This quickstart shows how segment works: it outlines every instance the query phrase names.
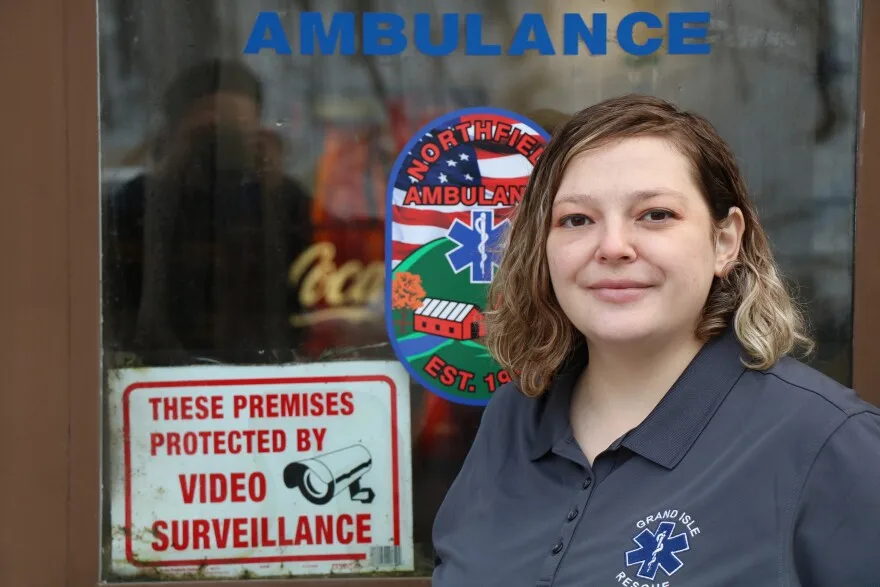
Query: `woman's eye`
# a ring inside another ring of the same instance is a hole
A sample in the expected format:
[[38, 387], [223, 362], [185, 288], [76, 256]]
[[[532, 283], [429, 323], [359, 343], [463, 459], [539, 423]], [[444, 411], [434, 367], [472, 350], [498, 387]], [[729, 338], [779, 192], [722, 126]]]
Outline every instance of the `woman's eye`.
[[644, 214], [641, 218], [647, 220], [651, 222], [661, 222], [668, 219], [673, 217], [673, 213], [667, 210], [651, 210]]
[[578, 214], [574, 214], [563, 217], [560, 221], [560, 226], [568, 228], [579, 227], [586, 225], [589, 221], [589, 218], [583, 215]]

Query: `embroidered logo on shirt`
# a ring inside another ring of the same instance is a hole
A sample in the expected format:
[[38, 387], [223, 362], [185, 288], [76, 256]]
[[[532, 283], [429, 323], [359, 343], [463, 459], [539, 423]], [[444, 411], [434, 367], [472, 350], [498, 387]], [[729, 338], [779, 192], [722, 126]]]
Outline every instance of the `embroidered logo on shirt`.
[[683, 565], [677, 554], [690, 549], [687, 533], [674, 534], [676, 525], [674, 522], [661, 522], [655, 532], [645, 529], [633, 539], [640, 547], [626, 553], [627, 566], [639, 565], [639, 569], [636, 575], [641, 578], [652, 580], [656, 578], [657, 572], [661, 570], [670, 576], [680, 569]]
[[[635, 572], [635, 577], [629, 577], [627, 573], [621, 572], [616, 577], [619, 583], [629, 586], [649, 586], [639, 580], [653, 581], [664, 577], [671, 577], [685, 565], [679, 555], [690, 550], [692, 539], [701, 532], [690, 514], [677, 510], [665, 510], [639, 520], [635, 525], [639, 531], [631, 540], [638, 546], [626, 552], [626, 566]], [[665, 582], [661, 585], [670, 585]]]

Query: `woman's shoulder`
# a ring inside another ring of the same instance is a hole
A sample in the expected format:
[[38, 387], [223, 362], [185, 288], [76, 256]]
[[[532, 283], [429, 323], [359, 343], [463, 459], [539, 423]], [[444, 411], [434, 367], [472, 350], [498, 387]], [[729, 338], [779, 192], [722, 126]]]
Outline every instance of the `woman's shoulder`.
[[530, 419], [543, 409], [543, 405], [546, 400], [546, 394], [540, 397], [531, 397], [524, 395], [515, 382], [510, 382], [501, 386], [495, 391], [484, 409], [483, 422], [490, 420], [494, 422], [516, 422], [523, 423], [523, 419]]
[[791, 441], [805, 452], [806, 459], [795, 459], [803, 473], [795, 495], [792, 523], [792, 553], [798, 578], [805, 583], [820, 585], [872, 585], [880, 572], [880, 558], [876, 557], [880, 507], [877, 492], [880, 485], [880, 409], [861, 399], [855, 391], [810, 367], [793, 359], [785, 359], [764, 373], [775, 382], [773, 390], [790, 403], [789, 417], [799, 432]]
[[837, 466], [852, 473], [863, 465], [873, 467], [880, 473], [880, 409], [860, 397], [856, 391], [812, 367], [787, 356], [765, 371], [746, 371], [747, 386], [755, 393], [751, 397], [758, 405], [763, 418], [777, 430], [784, 430], [789, 440], [786, 444], [793, 450], [805, 457], [807, 462], [829, 459]]
[[479, 435], [491, 445], [497, 447], [504, 446], [511, 450], [519, 446], [526, 451], [537, 435], [548, 398], [547, 393], [539, 397], [531, 397], [524, 395], [514, 381], [498, 387], [485, 407], [481, 419]]
[[880, 408], [867, 402], [853, 389], [812, 367], [791, 357], [784, 357], [773, 366], [765, 371], [758, 372], [766, 379], [765, 385], [788, 406], [808, 405], [811, 409], [842, 421], [853, 415], [868, 414], [880, 417]]

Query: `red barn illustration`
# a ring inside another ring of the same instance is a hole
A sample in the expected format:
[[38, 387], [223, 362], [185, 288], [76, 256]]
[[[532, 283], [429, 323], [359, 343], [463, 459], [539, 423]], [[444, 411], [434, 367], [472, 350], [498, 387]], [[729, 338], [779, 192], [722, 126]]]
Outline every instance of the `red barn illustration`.
[[426, 297], [421, 306], [414, 314], [414, 329], [418, 332], [459, 340], [466, 340], [485, 336], [486, 330], [482, 312], [475, 304]]

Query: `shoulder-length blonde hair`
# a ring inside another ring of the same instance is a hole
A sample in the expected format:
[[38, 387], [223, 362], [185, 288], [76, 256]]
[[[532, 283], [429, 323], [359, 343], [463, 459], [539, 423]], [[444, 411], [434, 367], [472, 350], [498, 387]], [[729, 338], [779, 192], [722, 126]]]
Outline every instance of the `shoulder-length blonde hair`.
[[732, 151], [706, 119], [657, 98], [631, 95], [610, 99], [580, 111], [557, 128], [531, 175], [521, 202], [511, 217], [511, 225], [502, 245], [500, 265], [489, 289], [490, 310], [486, 312], [487, 330], [486, 342], [491, 354], [511, 374], [525, 395], [539, 396], [573, 350], [583, 342], [583, 335], [577, 331], [563, 312], [551, 287], [546, 253], [552, 202], [568, 163], [579, 154], [618, 139], [640, 136], [659, 136], [671, 142], [693, 163], [694, 177], [718, 226], [725, 220], [731, 207], [740, 207], [746, 222], [739, 257], [723, 278], [714, 279], [695, 335], [705, 341], [724, 330], [732, 321], [738, 339], [750, 357], [747, 367], [766, 370], [784, 355], [799, 349], [811, 353], [814, 344], [806, 332], [805, 318], [783, 282]]

